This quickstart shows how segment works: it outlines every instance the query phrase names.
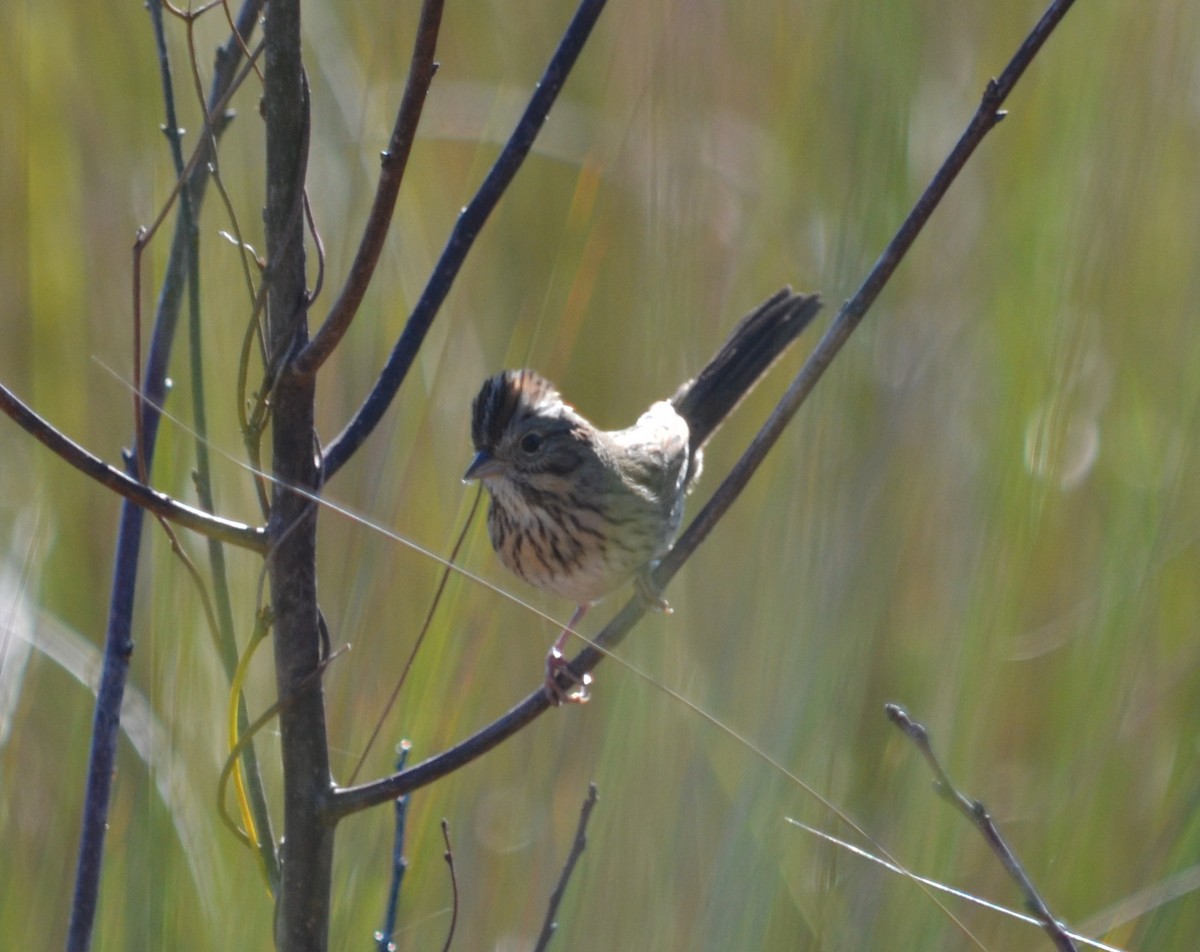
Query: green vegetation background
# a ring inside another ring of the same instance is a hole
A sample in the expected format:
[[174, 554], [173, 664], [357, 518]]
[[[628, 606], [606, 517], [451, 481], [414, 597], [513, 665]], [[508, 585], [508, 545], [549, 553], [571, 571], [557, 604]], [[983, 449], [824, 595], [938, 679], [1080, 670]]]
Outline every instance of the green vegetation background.
[[[1015, 907], [1021, 901], [975, 833], [931, 793], [927, 768], [881, 713], [894, 700], [927, 722], [953, 776], [987, 802], [1058, 914], [1128, 948], [1189, 949], [1199, 933], [1200, 461], [1200, 5], [1182, 0], [1153, 4], [1080, 2], [1020, 84], [1009, 109], [870, 315], [739, 503], [668, 592], [675, 614], [649, 618], [599, 675], [591, 705], [552, 713], [499, 750], [413, 799], [399, 949], [439, 949], [450, 919], [439, 819], [449, 818], [461, 899], [456, 949], [528, 949], [565, 855], [589, 779], [601, 788], [587, 849], [562, 909], [556, 949], [959, 949], [968, 941], [916, 886], [785, 823], [792, 816], [844, 837], [850, 831], [750, 749], [757, 746], [829, 798], [912, 870]], [[969, 118], [982, 91], [1042, 12], [1042, 3], [873, 0], [736, 3], [612, 2], [536, 149], [472, 254], [395, 406], [366, 450], [327, 488], [330, 499], [435, 552], [446, 553], [467, 512], [468, 407], [480, 379], [506, 365], [537, 366], [600, 425], [621, 426], [696, 370], [743, 311], [785, 282], [824, 293], [828, 306], [817, 327], [713, 442], [693, 513], [740, 451], [835, 308], [854, 289]], [[139, 4], [46, 5], [25, 1], [0, 7], [0, 377], [67, 433], [113, 462], [131, 434], [131, 243], [172, 187], [149, 19]], [[0, 421], [0, 844], [0, 944], [12, 949], [62, 946], [72, 881], [93, 697], [76, 677], [92, 674], [105, 623], [117, 500]], [[215, 785], [224, 754], [226, 688], [192, 586], [152, 527], [138, 604], [131, 707], [116, 780], [96, 949], [267, 949], [273, 912], [253, 859], [216, 821]], [[331, 439], [368, 389], [462, 206], [488, 167], [567, 19], [569, 4], [449, 3], [434, 87], [384, 260], [356, 325], [320, 383], [320, 434]], [[309, 194], [328, 256], [318, 320], [346, 272], [407, 67], [416, 3], [366, 2], [305, 8], [314, 129]], [[354, 645], [326, 676], [334, 770], [345, 780], [411, 648], [440, 568], [373, 527], [328, 512], [322, 523], [321, 601], [336, 643]], [[401, 736], [427, 757], [497, 716], [536, 685], [554, 626], [484, 587], [456, 577], [367, 773], [383, 773]], [[225, 215], [211, 193], [202, 222], [208, 406], [216, 449], [240, 460], [232, 373], [248, 310]], [[365, 949], [382, 918], [392, 812], [382, 808], [343, 824], [336, 859], [332, 949]], [[220, 163], [243, 229], [261, 251], [261, 133], [254, 85], [242, 91]], [[153, 477], [159, 487], [191, 500], [192, 442], [183, 425], [166, 424]], [[946, 899], [989, 949], [1048, 947], [1034, 928]], [[478, 519], [463, 564], [560, 619], [571, 607], [521, 587], [494, 560]], [[216, 489], [223, 514], [253, 521], [256, 510], [246, 472], [218, 456]], [[231, 555], [242, 644], [250, 630], [259, 563]], [[197, 126], [182, 26], [173, 23], [171, 53], [190, 145]], [[247, 688], [253, 714], [275, 699], [266, 651]], [[210, 13], [196, 32], [205, 83], [222, 24]], [[190, 420], [182, 345], [169, 410]], [[160, 236], [147, 258], [146, 312], [167, 246]], [[260, 743], [276, 800], [275, 741]]]

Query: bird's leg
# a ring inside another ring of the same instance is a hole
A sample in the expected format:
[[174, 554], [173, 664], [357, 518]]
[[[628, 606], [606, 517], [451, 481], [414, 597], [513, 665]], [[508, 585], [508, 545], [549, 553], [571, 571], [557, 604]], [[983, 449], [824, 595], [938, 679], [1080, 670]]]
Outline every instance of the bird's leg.
[[[591, 674], [585, 674], [581, 677], [574, 675], [569, 669], [567, 660], [563, 652], [563, 648], [569, 635], [588, 610], [591, 604], [580, 604], [552, 646], [546, 657], [546, 674], [544, 689], [551, 703], [558, 706], [564, 703], [586, 703], [590, 698], [588, 689], [592, 681]], [[578, 686], [575, 690], [567, 691], [559, 684], [558, 675], [564, 671]]]

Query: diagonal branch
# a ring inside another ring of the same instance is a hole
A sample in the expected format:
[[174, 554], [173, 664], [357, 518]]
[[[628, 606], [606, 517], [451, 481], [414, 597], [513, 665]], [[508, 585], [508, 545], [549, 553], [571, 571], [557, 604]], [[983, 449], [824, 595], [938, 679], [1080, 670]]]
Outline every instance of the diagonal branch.
[[558, 910], [573, 872], [587, 845], [587, 829], [593, 809], [598, 799], [596, 782], [589, 783], [588, 792], [582, 806], [571, 850], [565, 863], [558, 882], [550, 898], [547, 912], [534, 952], [545, 952], [558, 928], [556, 919]]
[[189, 506], [140, 482], [94, 455], [62, 433], [23, 402], [4, 385], [0, 383], [0, 410], [68, 463], [83, 473], [145, 510], [213, 539], [260, 553], [267, 551], [266, 530], [229, 520]]
[[443, 253], [375, 385], [352, 420], [324, 451], [324, 478], [326, 482], [353, 455], [377, 425], [401, 386], [432, 323], [469, 251], [494, 207], [520, 168], [605, 4], [605, 0], [582, 0], [517, 126], [475, 196], [459, 215]]
[[[664, 588], [728, 510], [890, 278], [958, 174], [988, 132], [1004, 117], [999, 109], [1040, 48], [1075, 0], [1054, 0], [998, 78], [988, 83], [979, 107], [964, 132], [854, 296], [841, 307], [836, 318], [754, 439], [716, 492], [663, 559], [651, 577], [656, 585]], [[410, 768], [371, 783], [333, 791], [329, 809], [334, 821], [354, 812], [387, 801], [439, 779], [485, 753], [534, 720], [551, 705], [541, 687], [500, 718], [452, 748]], [[573, 659], [567, 671], [577, 680], [592, 669], [623, 640], [648, 609], [646, 601], [637, 595], [630, 599], [589, 645]]]
[[352, 323], [371, 280], [386, 238], [426, 97], [437, 69], [434, 59], [444, 0], [424, 0], [406, 86], [389, 143], [381, 158], [381, 170], [376, 193], [355, 258], [343, 289], [316, 335], [295, 360], [292, 372], [301, 375], [314, 374], [332, 353]]
[[1061, 922], [1053, 915], [1005, 839], [999, 831], [983, 803], [967, 797], [954, 785], [933, 749], [928, 732], [924, 725], [915, 721], [898, 705], [890, 703], [884, 706], [888, 718], [914, 743], [934, 774], [935, 791], [953, 806], [975, 826], [1023, 894], [1028, 908], [1035, 916], [1060, 952], [1077, 952], [1077, 946]]

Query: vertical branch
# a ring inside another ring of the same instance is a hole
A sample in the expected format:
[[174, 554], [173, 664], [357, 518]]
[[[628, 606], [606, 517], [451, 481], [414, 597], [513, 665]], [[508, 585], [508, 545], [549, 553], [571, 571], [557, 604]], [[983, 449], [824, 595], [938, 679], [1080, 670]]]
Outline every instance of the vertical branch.
[[[202, 337], [200, 281], [200, 252], [198, 224], [193, 211], [195, 204], [192, 188], [183, 188], [179, 197], [181, 214], [191, 234], [188, 262], [188, 328], [196, 465], [194, 481], [198, 500], [205, 511], [216, 512], [212, 484], [208, 434]], [[235, 684], [239, 662], [224, 546], [220, 541], [209, 537], [207, 545], [216, 613], [217, 643], [221, 662], [230, 683]], [[279, 872], [269, 813], [254, 745], [249, 742], [242, 753], [243, 775], [257, 836], [257, 846], [272, 889], [278, 889]], [[209, 158], [207, 165], [223, 197], [227, 198], [220, 181], [215, 125], [204, 97], [196, 64], [194, 34], [195, 16], [187, 18], [188, 46], [196, 92], [205, 120], [202, 134]], [[237, 691], [237, 724], [241, 732], [248, 730], [249, 718], [244, 697]], [[176, 148], [174, 158], [178, 176], [185, 174], [182, 149]], [[236, 35], [230, 42], [239, 42]]]
[[284, 821], [281, 880], [276, 909], [276, 946], [288, 950], [325, 950], [328, 939], [333, 828], [323, 816], [331, 785], [321, 678], [312, 676], [320, 664], [319, 614], [316, 598], [316, 508], [306, 497], [287, 488], [294, 486], [312, 493], [319, 490], [314, 423], [315, 377], [292, 374], [288, 363], [307, 340], [303, 196], [309, 126], [309, 105], [301, 53], [300, 0], [273, 0], [264, 30], [265, 62], [263, 109], [266, 129], [267, 199], [265, 214], [268, 260], [266, 282], [269, 287], [267, 332], [271, 366], [279, 368], [272, 394], [274, 489], [268, 530], [272, 546], [268, 562], [274, 618], [274, 641], [284, 783]]
[[[95, 917], [120, 722], [119, 717], [133, 648], [132, 620], [144, 509], [128, 500], [121, 507], [102, 670], [97, 692], [75, 883], [66, 947], [74, 952], [85, 952], [90, 946]], [[145, 399], [140, 406], [134, 452], [127, 454], [126, 467], [130, 476], [137, 478], [139, 458], [149, 470], [161, 415], [157, 409], [165, 400], [168, 359], [173, 345], [186, 274], [189, 228], [182, 215], [178, 218], [157, 306], [155, 324], [143, 374], [142, 392]], [[175, 128], [170, 72], [165, 45], [159, 44], [160, 62], [169, 133]], [[248, 0], [238, 21], [248, 32], [252, 29], [260, 0]], [[161, 35], [162, 2], [155, 0], [149, 4], [156, 32]], [[202, 165], [195, 175], [200, 180], [204, 174]], [[222, 73], [227, 88], [229, 73]], [[219, 84], [214, 78], [214, 96]]]

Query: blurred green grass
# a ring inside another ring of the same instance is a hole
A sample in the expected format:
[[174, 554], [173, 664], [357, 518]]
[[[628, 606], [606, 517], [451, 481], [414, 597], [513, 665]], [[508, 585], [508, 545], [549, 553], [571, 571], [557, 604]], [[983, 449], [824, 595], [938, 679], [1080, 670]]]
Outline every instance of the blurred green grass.
[[[587, 850], [561, 911], [559, 944], [586, 949], [961, 949], [964, 937], [915, 887], [786, 826], [789, 815], [845, 836], [844, 826], [751, 751], [660, 687], [678, 693], [820, 790], [911, 869], [1015, 907], [1021, 901], [972, 831], [930, 793], [926, 769], [881, 713], [893, 699], [927, 722], [952, 775], [989, 805], [1057, 913], [1075, 924], [1196, 864], [1200, 476], [1194, 447], [1200, 396], [1199, 8], [1177, 0], [1147, 8], [1098, 1], [1074, 9], [1019, 86], [1006, 119], [987, 141], [870, 315], [739, 503], [668, 591], [675, 614], [647, 619], [621, 651], [631, 667], [604, 663], [589, 707], [553, 713], [482, 761], [413, 798], [400, 949], [436, 948], [450, 920], [438, 818], [449, 818], [460, 885], [459, 948], [528, 948], [568, 848], [588, 780], [601, 788]], [[528, 163], [480, 239], [393, 410], [366, 449], [328, 488], [338, 502], [434, 551], [447, 553], [467, 511], [468, 406], [480, 379], [503, 366], [536, 365], [597, 423], [619, 427], [705, 362], [736, 317], [783, 282], [823, 292], [831, 310], [854, 289], [1042, 7], [1036, 4], [854, 2], [611, 6]], [[0, 11], [0, 70], [13, 94], [0, 100], [0, 376], [60, 427], [112, 461], [129, 438], [130, 394], [103, 366], [130, 378], [129, 246], [171, 188], [148, 19], [137, 5], [58, 11], [23, 3]], [[215, 820], [226, 690], [188, 580], [154, 532], [141, 584], [134, 680], [169, 741], [169, 758], [148, 763], [129, 744], [121, 751], [96, 948], [268, 948], [272, 911], [253, 862]], [[461, 206], [485, 172], [566, 20], [566, 10], [526, 3], [449, 5], [438, 73], [384, 260], [356, 325], [320, 383], [319, 430], [330, 439], [369, 388]], [[92, 709], [88, 692], [38, 651], [25, 667], [0, 763], [0, 939], [13, 948], [63, 943]], [[315, 114], [310, 196], [328, 253], [325, 304], [347, 268], [406, 69], [414, 11], [407, 5], [309, 6], [307, 48]], [[438, 566], [373, 529], [330, 513], [322, 523], [321, 600], [336, 642], [354, 646], [327, 674], [333, 764], [345, 780], [410, 648], [438, 578]], [[484, 724], [534, 687], [554, 626], [469, 580], [455, 578], [368, 771], [383, 772], [401, 735], [421, 760]], [[0, 427], [0, 531], [10, 540], [32, 519], [39, 554], [0, 619], [36, 609], [96, 645], [102, 637], [117, 503], [5, 424]], [[232, 353], [248, 308], [213, 195], [202, 226], [212, 441], [239, 459]], [[337, 842], [332, 949], [364, 947], [382, 916], [392, 812], [381, 809], [345, 822]], [[254, 90], [243, 91], [220, 161], [248, 240], [261, 250], [261, 143]], [[1106, 938], [1128, 947], [1190, 948], [1200, 924], [1192, 894], [1148, 906]], [[695, 513], [802, 358], [790, 356], [712, 443]], [[205, 862], [181, 842], [175, 808], [159, 794], [172, 763], [186, 764], [188, 812], [208, 819]], [[191, 436], [168, 424], [154, 475], [157, 485], [190, 499]], [[570, 608], [520, 587], [495, 561], [477, 523], [464, 566], [561, 618]], [[988, 948], [1042, 948], [1037, 931], [951, 904]], [[216, 495], [226, 515], [255, 518], [247, 474], [220, 459]], [[243, 642], [251, 623], [258, 564], [231, 556]], [[186, 127], [196, 130], [181, 29], [172, 50]], [[274, 700], [267, 651], [249, 681], [252, 713]], [[187, 368], [180, 351], [171, 410], [187, 419]], [[201, 70], [221, 32], [212, 14], [200, 23]], [[273, 740], [265, 736], [262, 754], [277, 798]], [[163, 241], [152, 245], [147, 274], [162, 268]]]

